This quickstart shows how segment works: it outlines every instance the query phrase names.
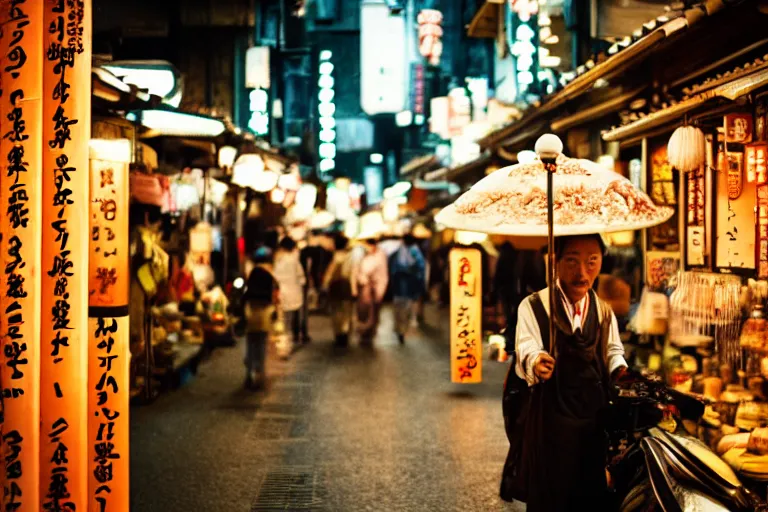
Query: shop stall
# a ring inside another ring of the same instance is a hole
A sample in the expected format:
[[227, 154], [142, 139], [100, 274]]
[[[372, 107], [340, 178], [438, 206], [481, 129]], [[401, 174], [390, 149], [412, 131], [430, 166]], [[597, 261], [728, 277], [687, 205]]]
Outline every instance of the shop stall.
[[767, 459], [762, 445], [768, 423], [768, 357], [764, 335], [768, 266], [768, 212], [765, 189], [766, 179], [766, 91], [768, 84], [768, 61], [747, 49], [735, 63], [730, 56], [727, 66], [710, 67], [711, 76], [696, 75], [695, 79], [677, 82], [672, 92], [679, 95], [675, 103], [631, 119], [603, 134], [604, 141], [619, 143], [624, 164], [640, 166], [639, 181], [656, 203], [675, 208], [676, 214], [668, 222], [642, 235], [645, 287], [637, 314], [629, 327], [635, 334], [628, 346], [635, 367], [662, 380], [675, 389], [706, 401], [706, 415], [694, 429], [701, 439], [720, 454], [747, 483], [768, 482]]

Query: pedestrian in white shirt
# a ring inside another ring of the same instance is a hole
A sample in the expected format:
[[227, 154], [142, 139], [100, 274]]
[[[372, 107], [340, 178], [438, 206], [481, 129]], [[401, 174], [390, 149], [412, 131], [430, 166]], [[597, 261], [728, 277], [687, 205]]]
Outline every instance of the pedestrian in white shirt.
[[605, 247], [599, 235], [557, 237], [555, 247], [557, 281], [555, 307], [555, 345], [553, 353], [549, 353], [549, 298], [547, 289], [529, 296], [520, 304], [516, 332], [517, 374], [532, 386], [542, 386], [541, 392], [534, 395], [538, 403], [538, 422], [527, 422], [524, 440], [524, 453], [529, 469], [528, 512], [582, 510], [587, 502], [591, 510], [604, 510], [607, 488], [605, 471], [606, 446], [597, 417], [608, 403], [610, 381], [626, 371], [623, 346], [620, 342], [617, 321], [609, 306], [594, 294], [592, 287], [600, 271]]
[[366, 252], [356, 271], [358, 296], [357, 307], [359, 325], [358, 326], [361, 336], [361, 344], [371, 346], [379, 326], [381, 309], [388, 285], [389, 279], [388, 259], [386, 255], [378, 246], [378, 239], [372, 235], [363, 238], [363, 243]]
[[286, 332], [292, 332], [294, 347], [299, 343], [301, 310], [304, 303], [304, 286], [306, 282], [306, 277], [300, 261], [300, 255], [298, 251], [296, 242], [291, 237], [284, 237], [280, 242], [274, 261], [273, 275], [279, 284], [281, 297], [281, 306], [284, 317]]

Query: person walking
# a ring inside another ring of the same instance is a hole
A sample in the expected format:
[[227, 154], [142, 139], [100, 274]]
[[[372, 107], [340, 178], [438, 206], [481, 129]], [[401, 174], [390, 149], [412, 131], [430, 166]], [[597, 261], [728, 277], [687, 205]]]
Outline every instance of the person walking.
[[515, 248], [509, 241], [505, 241], [500, 248], [493, 279], [492, 294], [494, 304], [500, 304], [505, 318], [507, 332], [514, 332], [517, 321], [517, 311], [522, 299], [520, 285], [520, 273], [522, 269], [520, 265], [521, 256]]
[[302, 309], [304, 302], [304, 287], [306, 283], [306, 277], [300, 259], [300, 255], [297, 249], [297, 243], [291, 238], [287, 236], [280, 240], [275, 258], [273, 274], [279, 285], [280, 291], [281, 307], [285, 322], [285, 331], [293, 335], [293, 347], [296, 348], [301, 343], [300, 334]]
[[409, 234], [404, 237], [402, 246], [392, 255], [390, 262], [390, 275], [395, 313], [395, 331], [401, 344], [405, 344], [405, 337], [411, 325], [415, 304], [423, 295], [425, 286], [425, 261], [417, 242], [416, 238]]
[[339, 234], [335, 239], [335, 250], [333, 258], [327, 270], [323, 280], [323, 290], [327, 293], [335, 337], [335, 342], [338, 347], [348, 346], [354, 311], [354, 305], [357, 295], [356, 262], [349, 248], [349, 240], [343, 235]]
[[[516, 336], [517, 363], [512, 370], [530, 386], [541, 386], [541, 391], [533, 395], [522, 440], [523, 451], [522, 463], [527, 473], [527, 511], [532, 512], [582, 511], [587, 503], [590, 510], [606, 510], [608, 497], [605, 469], [607, 449], [598, 416], [608, 403], [610, 382], [624, 374], [627, 366], [615, 316], [608, 305], [597, 296], [592, 286], [600, 271], [605, 247], [599, 235], [582, 235], [556, 238], [555, 249], [557, 279], [556, 286], [555, 317], [556, 341], [553, 353], [549, 353], [549, 302], [548, 289], [535, 293], [525, 299], [519, 308]], [[507, 462], [502, 482], [502, 498], [508, 491], [507, 482], [514, 482], [512, 463]]]
[[387, 290], [389, 278], [388, 271], [388, 262], [386, 254], [377, 246], [377, 236], [368, 235], [362, 238], [365, 253], [359, 266], [359, 270], [356, 274], [358, 285], [358, 301], [357, 299], [359, 328], [361, 336], [361, 343], [365, 345], [371, 345], [378, 329], [380, 317], [381, 306]]
[[271, 250], [266, 247], [261, 247], [256, 250], [254, 258], [255, 267], [251, 270], [246, 283], [247, 288], [244, 295], [246, 323], [246, 354], [245, 359], [246, 373], [245, 386], [250, 389], [262, 389], [266, 381], [266, 355], [267, 345], [272, 326], [277, 318], [280, 295], [279, 285], [272, 273], [273, 254]]
[[317, 307], [317, 293], [322, 285], [322, 280], [333, 256], [332, 252], [325, 249], [319, 241], [319, 236], [317, 232], [312, 232], [306, 245], [300, 251], [300, 260], [307, 278], [304, 288], [304, 298], [301, 316], [301, 337], [303, 345], [311, 342], [311, 338], [309, 334], [309, 326], [310, 310]]

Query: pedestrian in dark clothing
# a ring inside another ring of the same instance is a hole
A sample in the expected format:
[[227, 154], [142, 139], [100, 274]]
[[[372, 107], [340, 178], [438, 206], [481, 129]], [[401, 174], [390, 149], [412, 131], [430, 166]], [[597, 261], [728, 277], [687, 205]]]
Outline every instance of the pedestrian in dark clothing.
[[245, 358], [246, 374], [245, 386], [254, 389], [263, 387], [266, 381], [266, 373], [265, 369], [267, 344], [272, 327], [276, 319], [279, 302], [279, 286], [272, 273], [272, 251], [266, 247], [262, 247], [256, 250], [254, 261], [257, 265], [251, 272], [246, 283], [247, 287], [244, 298], [245, 302], [246, 328], [246, 354]]
[[310, 293], [319, 291], [322, 286], [325, 273], [333, 258], [333, 252], [327, 250], [319, 245], [308, 245], [300, 251], [300, 259], [306, 278], [306, 282], [304, 286], [304, 297], [302, 309], [301, 328], [301, 337], [304, 344], [312, 342], [308, 332], [308, 325], [311, 306]]
[[495, 304], [501, 304], [506, 322], [506, 328], [510, 331], [514, 331], [517, 321], [517, 309], [523, 297], [521, 286], [521, 273], [524, 269], [520, 267], [522, 256], [508, 240], [500, 248], [493, 283], [493, 299]]
[[416, 301], [423, 296], [424, 288], [425, 261], [414, 236], [408, 235], [404, 237], [403, 244], [390, 258], [390, 284], [392, 288], [393, 300], [395, 311], [395, 329], [401, 344], [405, 343], [405, 336], [410, 327]]

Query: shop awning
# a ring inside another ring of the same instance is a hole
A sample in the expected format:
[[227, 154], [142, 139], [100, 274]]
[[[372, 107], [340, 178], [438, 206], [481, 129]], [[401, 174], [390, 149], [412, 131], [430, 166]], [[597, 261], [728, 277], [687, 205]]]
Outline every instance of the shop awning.
[[107, 70], [99, 67], [92, 68], [92, 93], [94, 98], [103, 102], [112, 110], [137, 110], [150, 109], [154, 108], [162, 103], [162, 98], [144, 91], [133, 85], [125, 83], [116, 76]]
[[579, 109], [575, 114], [558, 118], [551, 123], [551, 129], [555, 132], [560, 132], [590, 121], [619, 111], [632, 101], [636, 96], [642, 92], [645, 87], [639, 87], [628, 92], [620, 94], [616, 96], [599, 103]]
[[602, 137], [606, 142], [622, 141], [642, 135], [662, 126], [678, 121], [686, 114], [708, 103], [722, 99], [733, 101], [758, 89], [768, 85], [768, 64], [756, 72], [752, 70], [747, 75], [724, 84], [714, 86], [667, 108], [649, 114], [638, 120], [604, 133]]
[[503, 11], [504, 3], [496, 1], [487, 1], [483, 3], [474, 16], [468, 27], [467, 33], [470, 37], [481, 38], [496, 38], [499, 30], [499, 19]]
[[436, 170], [427, 173], [423, 176], [423, 180], [427, 182], [444, 181], [449, 170], [447, 167], [443, 167]]
[[721, 0], [708, 0], [703, 4], [684, 11], [681, 15], [657, 27], [638, 40], [615, 53], [603, 61], [586, 70], [571, 81], [562, 89], [545, 99], [541, 105], [533, 107], [527, 111], [523, 118], [481, 139], [479, 143], [483, 149], [509, 145], [509, 140], [535, 122], [540, 121], [565, 104], [591, 90], [599, 80], [609, 81], [645, 59], [661, 48], [663, 42], [687, 29], [693, 25], [723, 9], [727, 5]]
[[462, 180], [462, 178], [466, 178], [469, 174], [476, 172], [481, 172], [484, 174], [485, 169], [491, 164], [493, 158], [491, 154], [484, 154], [471, 161], [448, 169], [442, 179], [453, 182]]
[[298, 160], [284, 155], [275, 150], [264, 148], [254, 143], [246, 143], [240, 150], [240, 154], [255, 153], [259, 154], [265, 161], [266, 167], [277, 172], [283, 172], [284, 170], [292, 165], [298, 165]]
[[404, 178], [409, 178], [414, 177], [421, 173], [430, 171], [440, 167], [440, 162], [435, 154], [416, 157], [412, 159], [401, 168], [400, 172], [400, 176]]

